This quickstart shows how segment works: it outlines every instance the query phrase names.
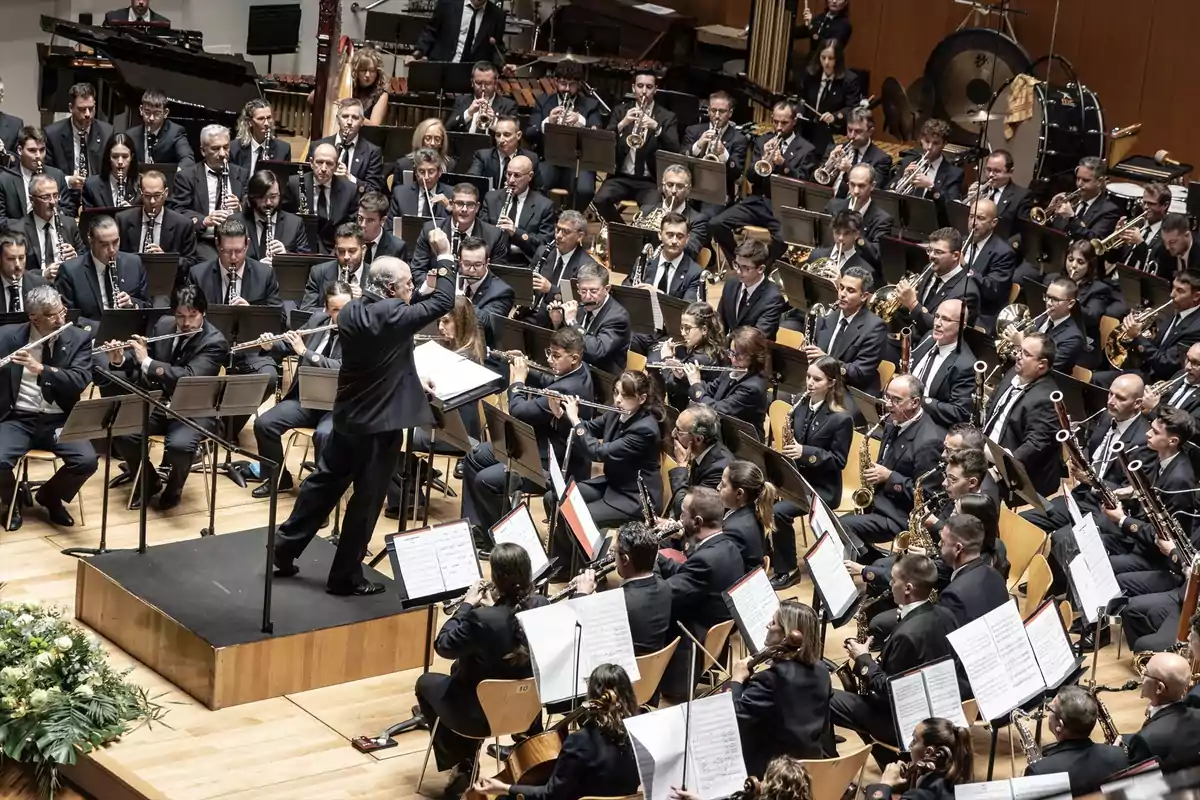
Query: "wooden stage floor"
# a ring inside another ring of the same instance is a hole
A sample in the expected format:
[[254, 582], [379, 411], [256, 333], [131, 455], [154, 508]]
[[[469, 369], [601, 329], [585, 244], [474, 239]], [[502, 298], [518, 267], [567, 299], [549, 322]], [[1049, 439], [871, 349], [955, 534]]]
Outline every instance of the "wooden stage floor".
[[[132, 679], [148, 688], [169, 711], [163, 724], [137, 730], [100, 754], [97, 760], [138, 786], [136, 796], [190, 800], [205, 798], [393, 800], [414, 797], [428, 734], [418, 731], [399, 737], [399, 747], [364, 756], [349, 745], [353, 735], [374, 734], [409, 715], [418, 669], [228, 708], [212, 712], [112, 645], [108, 645], [116, 665], [133, 665]], [[24, 527], [16, 532], [0, 532], [0, 580], [5, 600], [54, 604], [73, 612], [77, 560], [58, 551], [70, 546], [95, 546], [99, 537], [101, 482], [99, 473], [84, 488], [88, 527], [61, 531], [46, 523], [38, 508], [26, 510]], [[200, 475], [192, 475], [185, 490], [183, 504], [166, 514], [150, 510], [149, 539], [151, 545], [193, 537], [208, 523]], [[216, 529], [219, 533], [266, 525], [268, 504], [220, 476]], [[135, 548], [137, 540], [137, 513], [126, 510], [127, 486], [112, 491], [109, 547]], [[1134, 692], [1103, 695], [1123, 732], [1138, 729], [1146, 706]], [[1100, 652], [1100, 682], [1117, 685], [1132, 676], [1127, 649], [1117, 664], [1115, 643]], [[460, 501], [434, 494], [431, 519], [457, 519]], [[827, 654], [837, 662], [845, 658], [841, 642], [854, 631], [850, 628], [829, 632]], [[978, 773], [985, 769], [989, 735], [981, 725], [974, 726]], [[1001, 733], [996, 777], [1011, 775], [1007, 734]], [[424, 787], [426, 796], [439, 796], [446, 777], [431, 772]], [[373, 549], [397, 523], [381, 516]], [[811, 600], [812, 586], [806, 581], [787, 593]], [[279, 520], [285, 519], [293, 501], [292, 493], [281, 495]], [[32, 478], [41, 477], [48, 466], [34, 464]], [[445, 458], [440, 458], [437, 466], [448, 472]], [[494, 763], [485, 759], [484, 772], [490, 772]], [[242, 443], [252, 446], [249, 428]], [[848, 733], [848, 744], [857, 743], [857, 737]], [[1018, 750], [1017, 767], [1023, 769]], [[876, 773], [869, 767], [868, 780]]]

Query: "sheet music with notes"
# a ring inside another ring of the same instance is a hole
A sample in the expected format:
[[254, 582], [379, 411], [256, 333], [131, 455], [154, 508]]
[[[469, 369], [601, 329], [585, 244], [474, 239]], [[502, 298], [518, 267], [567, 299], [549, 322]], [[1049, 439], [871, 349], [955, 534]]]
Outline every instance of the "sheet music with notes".
[[766, 629], [780, 605], [780, 601], [763, 568], [759, 567], [749, 573], [722, 594], [738, 626], [742, 638], [752, 653], [757, 653], [765, 647]]
[[[608, 662], [623, 667], [632, 682], [641, 678], [634, 652], [623, 591], [604, 591], [518, 613], [517, 618], [525, 633], [531, 655], [540, 697], [544, 704], [566, 700], [586, 693], [587, 679], [595, 668]], [[573, 686], [572, 682], [576, 676], [576, 630], [579, 634], [578, 682]]]
[[859, 594], [845, 566], [842, 550], [836, 538], [828, 535], [822, 535], [804, 557], [811, 576], [819, 588], [823, 601], [827, 606], [826, 613], [830, 619], [837, 619], [844, 615], [858, 598]]
[[434, 395], [441, 400], [446, 400], [479, 388], [499, 379], [501, 376], [467, 358], [444, 347], [437, 342], [425, 342], [415, 348], [413, 353], [416, 371], [423, 382], [427, 380], [432, 381], [434, 386]]
[[396, 580], [400, 588], [402, 598], [409, 600], [464, 591], [482, 578], [468, 521], [464, 519], [422, 529], [394, 534], [387, 538], [387, 545]]
[[834, 540], [840, 553], [845, 553], [845, 543], [842, 539], [833, 520], [833, 514], [816, 492], [811, 492], [812, 504], [810, 514], [810, 525], [814, 531], [815, 537], [828, 536]]
[[531, 571], [535, 581], [542, 575], [549, 565], [549, 560], [534, 522], [528, 501], [523, 501], [489, 530], [496, 544], [511, 543], [521, 546], [528, 554], [531, 564]]
[[1004, 780], [959, 784], [954, 787], [955, 800], [1045, 800], [1062, 796], [1071, 798], [1071, 790], [1068, 772], [1060, 772], [1048, 774], [1020, 777]]
[[600, 552], [603, 543], [604, 535], [596, 526], [585, 501], [583, 499], [577, 484], [573, 482], [567, 488], [561, 509], [563, 518], [582, 547], [589, 561], [595, 559]]
[[949, 720], [959, 727], [968, 728], [968, 723], [962, 710], [962, 702], [958, 685], [956, 668], [953, 659], [948, 657], [889, 680], [893, 717], [896, 727], [899, 741], [905, 749], [918, 723], [929, 717], [941, 717]]
[[[671, 800], [671, 787], [685, 786], [702, 800], [718, 800], [739, 790], [747, 778], [732, 695], [725, 692], [710, 697], [628, 718], [624, 722], [634, 749], [645, 800]], [[684, 781], [684, 761], [685, 737], [687, 741], [687, 775]], [[687, 719], [689, 706], [691, 715], [690, 730]]]
[[665, 329], [664, 317], [659, 300], [657, 291], [653, 289], [648, 290], [651, 309], [653, 326], [655, 331], [661, 331]]
[[1062, 622], [1056, 603], [1050, 601], [1042, 605], [1024, 624], [1030, 644], [1047, 687], [1053, 688], [1058, 686], [1076, 671], [1078, 663]]
[[1100, 608], [1107, 608], [1108, 603], [1122, 594], [1100, 535], [1095, 518], [1090, 513], [1078, 524], [1071, 526], [1080, 553], [1069, 563], [1067, 572], [1076, 595], [1078, 609], [1086, 624], [1095, 625]]
[[964, 667], [982, 715], [986, 720], [996, 720], [1039, 694], [1047, 688], [1016, 606], [1014, 599], [951, 633], [947, 637]]
[[548, 471], [557, 497], [563, 497], [566, 490], [564, 472], [558, 460], [557, 455], [553, 446], [548, 446]]

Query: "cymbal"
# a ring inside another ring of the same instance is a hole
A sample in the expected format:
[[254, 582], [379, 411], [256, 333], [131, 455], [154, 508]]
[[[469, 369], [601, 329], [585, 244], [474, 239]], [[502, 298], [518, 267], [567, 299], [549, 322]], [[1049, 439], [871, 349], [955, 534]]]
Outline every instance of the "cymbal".
[[537, 62], [553, 64], [557, 64], [567, 62], [572, 62], [582, 64], [593, 64], [601, 62], [603, 58], [569, 53], [555, 53], [541, 56], [536, 59]]
[[998, 121], [1004, 119], [1004, 115], [997, 113], [988, 113], [985, 109], [980, 109], [974, 112], [958, 115], [951, 117], [952, 121], [965, 125], [976, 125], [985, 124], [991, 121]]

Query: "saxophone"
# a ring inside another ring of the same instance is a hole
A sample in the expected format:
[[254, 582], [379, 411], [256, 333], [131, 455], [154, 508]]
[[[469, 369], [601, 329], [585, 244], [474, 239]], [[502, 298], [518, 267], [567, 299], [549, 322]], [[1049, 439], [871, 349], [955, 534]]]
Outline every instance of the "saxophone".
[[[854, 639], [846, 639], [845, 644], [854, 641], [864, 645], [869, 637], [869, 623], [868, 610], [890, 594], [886, 592], [870, 599], [865, 599], [860, 602], [855, 614], [855, 618], [857, 629]], [[866, 696], [869, 692], [869, 683], [865, 681], [860, 681], [851, 668], [851, 663], [849, 659], [836, 667], [835, 673], [841, 682], [845, 691]]]
[[903, 554], [907, 554], [911, 547], [919, 547], [928, 555], [935, 551], [935, 546], [931, 536], [924, 523], [929, 508], [939, 501], [942, 495], [938, 492], [931, 496], [928, 502], [924, 501], [923, 481], [940, 468], [939, 464], [915, 479], [913, 493], [913, 508], [909, 515], [908, 522], [908, 530], [901, 532], [897, 540], [896, 546]]
[[807, 400], [811, 393], [808, 390], [799, 395], [797, 399], [793, 404], [785, 417], [782, 435], [782, 448], [785, 449], [796, 443], [793, 421], [793, 416], [797, 408]]
[[1034, 737], [1028, 723], [1033, 720], [1040, 717], [1042, 713], [1040, 709], [1031, 714], [1018, 708], [1013, 710], [1011, 714], [1011, 721], [1018, 734], [1019, 739], [1026, 758], [1027, 764], [1032, 764], [1041, 759], [1043, 754], [1040, 746]]
[[854, 490], [851, 496], [852, 503], [855, 508], [855, 513], [865, 513], [866, 509], [870, 507], [874, 498], [874, 490], [869, 483], [866, 477], [866, 472], [871, 468], [873, 461], [870, 455], [869, 446], [872, 436], [881, 426], [883, 422], [877, 422], [865, 435], [859, 452], [860, 468], [860, 480], [863, 485]]

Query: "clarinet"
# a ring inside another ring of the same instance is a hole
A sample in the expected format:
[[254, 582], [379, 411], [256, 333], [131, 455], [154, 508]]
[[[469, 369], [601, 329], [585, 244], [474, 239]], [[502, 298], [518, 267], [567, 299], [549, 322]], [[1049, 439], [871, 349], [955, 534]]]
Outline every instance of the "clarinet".
[[215, 207], [214, 210], [220, 210], [224, 208], [225, 200], [228, 190], [228, 167], [226, 158], [222, 156], [221, 163], [221, 167], [217, 175], [217, 186]]
[[63, 225], [61, 212], [56, 210], [54, 217], [54, 232], [56, 243], [56, 251], [57, 259], [60, 263], [65, 261], [65, 243], [62, 235]]
[[146, 253], [150, 247], [154, 245], [154, 228], [156, 220], [156, 216], [146, 217], [146, 230], [141, 249], [141, 253]]
[[117, 298], [121, 290], [119, 285], [115, 260], [108, 262], [106, 269], [110, 285], [111, 299], [111, 306], [115, 309], [119, 307]]
[[262, 145], [263, 151], [263, 156], [264, 160], [271, 160], [271, 154], [273, 143], [274, 134], [273, 133], [273, 122], [269, 122]]
[[144, 150], [145, 154], [144, 163], [149, 164], [155, 163], [153, 156], [152, 149], [157, 143], [158, 135], [150, 132], [146, 129], [144, 139]]
[[305, 216], [309, 215], [308, 195], [306, 189], [303, 179], [304, 175], [301, 172], [298, 176], [298, 184], [299, 204], [298, 213]]
[[86, 180], [88, 173], [87, 140], [85, 136], [79, 136], [79, 142], [80, 152], [77, 164], [77, 170], [81, 178]]
[[267, 251], [262, 254], [262, 258], [270, 258], [270, 246], [275, 239], [275, 212], [268, 212], [266, 216], [265, 225], [265, 239]]
[[118, 207], [124, 207], [129, 205], [127, 197], [126, 175], [124, 171], [117, 172], [117, 193], [118, 197], [115, 198], [115, 205]]

